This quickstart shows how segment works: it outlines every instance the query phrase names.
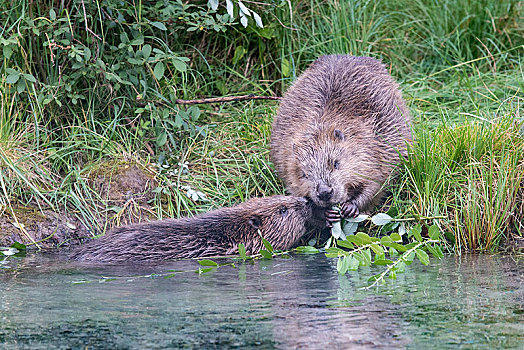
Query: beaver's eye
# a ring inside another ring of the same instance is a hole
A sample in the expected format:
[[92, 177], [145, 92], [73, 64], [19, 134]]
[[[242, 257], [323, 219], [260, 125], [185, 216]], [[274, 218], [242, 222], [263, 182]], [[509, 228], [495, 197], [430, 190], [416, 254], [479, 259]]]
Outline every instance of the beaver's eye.
[[340, 165], [340, 162], [337, 160], [335, 160], [333, 164], [334, 168], [335, 169], [339, 169]]
[[288, 208], [284, 206], [281, 206], [279, 209], [279, 211], [280, 215], [284, 217], [287, 216], [288, 212]]

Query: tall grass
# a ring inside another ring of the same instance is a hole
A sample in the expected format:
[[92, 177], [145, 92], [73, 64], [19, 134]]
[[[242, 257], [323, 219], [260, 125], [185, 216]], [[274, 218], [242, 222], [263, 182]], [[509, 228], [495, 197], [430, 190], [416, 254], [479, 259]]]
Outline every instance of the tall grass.
[[[460, 249], [492, 249], [505, 235], [518, 230], [522, 216], [522, 178], [521, 135], [514, 121], [522, 120], [524, 30], [522, 1], [511, 0], [489, 1], [386, 0], [259, 2], [248, 3], [263, 16], [264, 28], [233, 26], [221, 33], [210, 29], [186, 32], [188, 23], [173, 21], [164, 4], [177, 5], [174, 1], [152, 4], [105, 0], [97, 2], [61, 2], [5, 1], [0, 3], [0, 43], [5, 57], [1, 60], [0, 173], [4, 186], [0, 196], [0, 211], [5, 215], [19, 205], [34, 205], [59, 211], [72, 210], [93, 233], [103, 231], [108, 221], [125, 214], [94, 189], [92, 177], [131, 162], [155, 175], [156, 187], [150, 210], [153, 217], [180, 216], [240, 202], [250, 197], [284, 192], [268, 158], [268, 145], [271, 123], [276, 107], [273, 102], [207, 106], [189, 109], [176, 105], [176, 98], [249, 93], [280, 95], [318, 55], [339, 53], [380, 57], [400, 83], [415, 120], [416, 143], [393, 195], [404, 209], [424, 215], [447, 214], [450, 220], [440, 224], [451, 233]], [[205, 194], [208, 200], [192, 200], [186, 195], [188, 186]], [[165, 54], [144, 62], [149, 46]], [[160, 60], [164, 65], [163, 75], [156, 68]]]

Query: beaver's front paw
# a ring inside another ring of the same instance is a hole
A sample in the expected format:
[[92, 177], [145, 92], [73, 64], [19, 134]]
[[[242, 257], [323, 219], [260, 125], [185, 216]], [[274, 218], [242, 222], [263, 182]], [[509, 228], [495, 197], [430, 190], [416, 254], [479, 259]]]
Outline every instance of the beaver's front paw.
[[345, 202], [341, 207], [341, 213], [342, 217], [347, 218], [353, 218], [358, 216], [360, 212], [357, 206], [354, 202]]
[[326, 219], [326, 227], [330, 228], [332, 227], [334, 222], [340, 221], [342, 217], [341, 216], [340, 212], [338, 210], [330, 209], [326, 209], [324, 213], [324, 215]]

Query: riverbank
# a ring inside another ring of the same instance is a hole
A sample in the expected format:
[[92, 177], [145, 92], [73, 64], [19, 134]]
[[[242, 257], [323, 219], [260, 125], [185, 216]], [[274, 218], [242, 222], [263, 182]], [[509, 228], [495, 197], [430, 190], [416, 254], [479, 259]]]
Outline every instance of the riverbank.
[[[450, 0], [440, 6], [408, 2], [402, 7], [388, 1], [355, 4], [293, 1], [291, 7], [247, 4], [262, 16], [263, 30], [251, 15], [246, 29], [239, 21], [240, 11], [235, 7], [236, 22], [220, 22], [228, 12], [224, 6], [197, 16], [198, 7], [157, 9], [143, 4], [138, 12], [129, 5], [101, 1], [99, 10], [94, 3], [53, 8], [26, 1], [12, 8], [2, 3], [2, 19], [7, 25], [2, 37], [4, 55], [0, 83], [0, 246], [15, 240], [28, 244], [43, 240], [39, 246], [59, 246], [105, 232], [115, 225], [159, 218], [185, 216], [244, 201], [248, 198], [283, 193], [283, 187], [268, 159], [270, 128], [278, 103], [271, 101], [253, 101], [184, 107], [176, 99], [253, 93], [257, 95], [280, 96], [299, 73], [320, 54], [347, 53], [377, 57], [387, 64], [401, 88], [414, 118], [415, 146], [396, 180], [388, 185], [392, 195], [382, 209], [395, 217], [447, 216], [434, 222], [446, 236], [450, 248], [459, 251], [491, 251], [499, 249], [502, 243], [524, 234], [522, 103], [524, 99], [524, 32], [522, 1], [464, 3]], [[218, 25], [218, 32], [209, 22], [212, 17]], [[197, 21], [203, 26], [188, 32]]]

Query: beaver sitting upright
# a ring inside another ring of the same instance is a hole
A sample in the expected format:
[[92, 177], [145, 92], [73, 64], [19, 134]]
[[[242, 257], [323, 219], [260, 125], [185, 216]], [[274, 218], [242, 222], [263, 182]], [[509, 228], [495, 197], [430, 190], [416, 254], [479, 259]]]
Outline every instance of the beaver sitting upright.
[[284, 196], [278, 195], [270, 197], [252, 199], [237, 206], [215, 210], [192, 218], [169, 219], [120, 227], [116, 228], [102, 237], [86, 244], [73, 251], [69, 258], [82, 261], [108, 263], [142, 262], [172, 259], [230, 255], [238, 252], [238, 244], [243, 243], [248, 254], [258, 253], [263, 247], [261, 236], [268, 240], [275, 250], [286, 250], [296, 244], [305, 232], [305, 224], [311, 215], [311, 203], [302, 197]]
[[342, 217], [351, 217], [370, 210], [373, 206], [377, 205], [383, 196], [382, 186], [399, 160], [399, 155], [407, 156], [406, 143], [411, 141], [411, 117], [397, 85], [381, 62], [369, 57], [357, 57], [345, 55], [327, 55], [319, 58], [300, 76], [284, 95], [272, 127], [270, 155], [278, 173], [285, 183], [288, 190], [292, 195], [309, 197], [318, 207], [326, 209], [325, 213], [328, 224], [341, 218], [339, 213], [328, 209], [340, 203]]

